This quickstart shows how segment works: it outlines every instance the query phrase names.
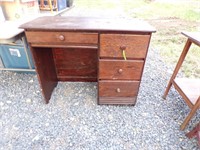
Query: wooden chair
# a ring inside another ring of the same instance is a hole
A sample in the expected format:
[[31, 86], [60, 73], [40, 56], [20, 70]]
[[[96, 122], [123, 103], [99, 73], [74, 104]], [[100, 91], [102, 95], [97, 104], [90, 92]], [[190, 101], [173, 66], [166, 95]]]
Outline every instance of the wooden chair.
[[49, 11], [54, 12], [52, 11], [56, 9], [56, 11], [58, 11], [57, 4], [57, 0], [53, 0], [53, 6], [52, 4], [52, 0], [47, 0], [48, 5], [46, 5], [44, 4], [44, 0], [40, 0], [40, 10], [51, 10]]
[[184, 48], [180, 57], [173, 73], [167, 87], [163, 96], [164, 100], [165, 99], [172, 85], [175, 87], [175, 88], [183, 98], [191, 110], [189, 114], [184, 121], [181, 126], [181, 130], [184, 130], [186, 126], [194, 115], [197, 110], [200, 106], [200, 80], [198, 79], [177, 78], [176, 77], [176, 76], [188, 52], [192, 43], [195, 44], [200, 47], [200, 33], [196, 32], [196, 33], [183, 32], [182, 34], [188, 38]]
[[198, 145], [200, 146], [200, 121], [190, 132], [185, 135], [189, 138], [191, 138], [196, 137], [198, 141]]
[[200, 95], [199, 97], [195, 104], [192, 105], [190, 113], [188, 115], [184, 121], [181, 126], [181, 130], [184, 130], [186, 126], [194, 115], [199, 108], [200, 106]]

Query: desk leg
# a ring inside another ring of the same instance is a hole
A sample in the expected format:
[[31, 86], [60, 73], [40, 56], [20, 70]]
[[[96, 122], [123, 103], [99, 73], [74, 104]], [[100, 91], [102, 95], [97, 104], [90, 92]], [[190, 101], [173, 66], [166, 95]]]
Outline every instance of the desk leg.
[[52, 50], [51, 48], [31, 48], [31, 51], [33, 56], [36, 69], [38, 78], [42, 92], [44, 98], [46, 103], [48, 103], [51, 97], [51, 95], [54, 89], [54, 87], [56, 87], [58, 81], [53, 57]]
[[166, 99], [166, 97], [172, 85], [172, 83], [176, 76], [184, 60], [186, 56], [188, 51], [189, 51], [190, 45], [191, 47], [192, 42], [188, 39], [186, 43], [184, 48], [180, 57], [173, 73], [171, 77], [167, 87], [163, 96], [164, 99]]

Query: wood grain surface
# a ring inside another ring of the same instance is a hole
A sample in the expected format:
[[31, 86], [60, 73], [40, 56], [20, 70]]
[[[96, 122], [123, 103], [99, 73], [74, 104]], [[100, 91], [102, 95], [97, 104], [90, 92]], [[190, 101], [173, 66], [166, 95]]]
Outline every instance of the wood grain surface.
[[112, 79], [117, 80], [115, 79], [133, 80], [141, 80], [141, 78], [144, 62], [143, 60], [126, 60], [128, 61], [122, 60], [115, 60], [105, 59], [101, 59], [99, 62], [99, 79]]

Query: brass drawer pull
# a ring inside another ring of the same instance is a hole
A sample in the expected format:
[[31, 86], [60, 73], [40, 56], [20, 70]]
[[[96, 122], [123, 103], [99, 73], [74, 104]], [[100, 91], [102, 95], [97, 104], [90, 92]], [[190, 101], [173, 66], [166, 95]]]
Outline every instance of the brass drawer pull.
[[123, 69], [119, 69], [118, 72], [119, 73], [121, 74], [123, 71]]
[[126, 50], [126, 46], [120, 46], [120, 50], [122, 50], [122, 55], [125, 61], [126, 59], [127, 61], [125, 50]]
[[116, 91], [118, 93], [122, 92], [121, 91], [120, 88], [117, 88]]
[[122, 54], [123, 52], [123, 56], [124, 60], [127, 60], [125, 50], [123, 50]]
[[64, 35], [59, 35], [59, 38], [62, 42], [65, 38]]

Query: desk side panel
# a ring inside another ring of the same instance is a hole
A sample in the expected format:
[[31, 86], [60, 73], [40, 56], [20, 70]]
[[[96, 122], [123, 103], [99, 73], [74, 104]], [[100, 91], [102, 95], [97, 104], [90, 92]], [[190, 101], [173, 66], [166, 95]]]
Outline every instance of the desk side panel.
[[53, 51], [53, 55], [56, 68], [57, 76], [58, 80], [61, 81], [97, 81], [97, 49], [79, 48], [54, 48]]
[[36, 69], [38, 78], [39, 80], [42, 92], [43, 95], [45, 99], [45, 102], [48, 103], [51, 97], [51, 95], [54, 89], [54, 87], [56, 87], [58, 80], [57, 82], [57, 77], [54, 63], [53, 58], [52, 49], [50, 48], [33, 48], [32, 46], [31, 51], [33, 56]]

